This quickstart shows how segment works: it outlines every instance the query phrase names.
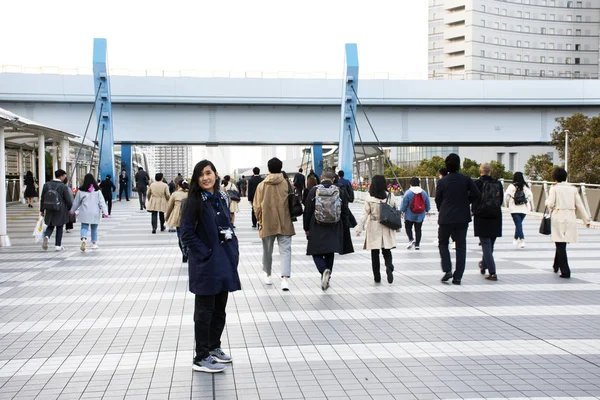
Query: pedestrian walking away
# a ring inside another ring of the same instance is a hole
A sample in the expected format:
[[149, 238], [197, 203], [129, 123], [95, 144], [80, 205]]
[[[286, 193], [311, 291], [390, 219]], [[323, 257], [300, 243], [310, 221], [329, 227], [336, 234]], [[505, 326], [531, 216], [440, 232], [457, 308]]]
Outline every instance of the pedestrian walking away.
[[76, 211], [79, 211], [79, 220], [81, 224], [80, 233], [81, 241], [80, 248], [82, 252], [85, 252], [87, 247], [87, 233], [91, 227], [91, 233], [92, 249], [98, 249], [98, 227], [102, 217], [108, 217], [108, 210], [99, 186], [91, 173], [86, 174], [82, 185], [79, 189], [70, 210], [70, 214], [75, 214]]
[[504, 197], [503, 186], [498, 180], [490, 176], [491, 172], [491, 165], [483, 162], [480, 166], [480, 178], [474, 182], [480, 193], [480, 197], [474, 200], [472, 206], [472, 212], [474, 216], [474, 236], [479, 238], [483, 252], [482, 259], [479, 263], [479, 268], [482, 275], [488, 272], [487, 280], [496, 281], [498, 280], [497, 276], [496, 265], [493, 255], [494, 246], [497, 238], [502, 236], [502, 211], [501, 209]]
[[152, 213], [151, 220], [152, 230], [152, 234], [156, 234], [158, 219], [160, 219], [160, 226], [161, 232], [165, 230], [165, 214], [170, 196], [169, 192], [168, 185], [162, 181], [163, 177], [163, 173], [157, 173], [155, 176], [155, 182], [151, 184], [148, 189], [147, 196], [148, 202], [147, 211]]
[[533, 194], [528, 184], [525, 180], [522, 172], [515, 172], [513, 176], [513, 180], [506, 190], [505, 201], [509, 209], [515, 226], [515, 230], [513, 244], [517, 245], [521, 248], [525, 248], [525, 238], [523, 230], [523, 223], [527, 214], [533, 210]]
[[555, 243], [556, 249], [553, 267], [555, 273], [561, 272], [560, 278], [570, 278], [571, 274], [571, 270], [568, 262], [567, 251], [567, 243], [577, 243], [578, 239], [577, 218], [581, 218], [589, 229], [591, 225], [591, 219], [584, 205], [576, 187], [570, 185], [567, 181], [567, 171], [563, 168], [556, 168], [553, 172], [552, 177], [556, 184], [550, 188], [548, 198], [545, 203], [551, 215], [551, 240]]
[[[443, 274], [442, 282], [448, 282], [451, 278], [453, 284], [460, 285], [465, 268], [466, 258], [466, 238], [469, 224], [471, 220], [471, 213], [470, 204], [479, 197], [479, 190], [470, 177], [459, 173], [461, 163], [458, 154], [452, 153], [446, 157], [445, 162], [448, 174], [437, 182], [435, 200], [439, 214], [438, 219], [438, 244]], [[453, 237], [456, 243], [456, 264], [454, 274], [452, 270], [452, 264], [448, 246], [450, 237]]]
[[240, 195], [241, 197], [245, 197], [246, 195], [247, 181], [245, 176], [243, 174], [242, 177], [238, 180], [237, 185], [237, 186], [240, 191]]
[[146, 200], [147, 190], [150, 183], [150, 178], [147, 172], [142, 169], [144, 168], [139, 167], [137, 172], [135, 176], [136, 188], [140, 205], [140, 210], [144, 210], [146, 207]]
[[67, 176], [66, 171], [59, 169], [54, 172], [55, 179], [44, 184], [40, 198], [40, 215], [44, 217], [44, 221], [47, 226], [44, 235], [42, 246], [44, 250], [48, 250], [48, 244], [49, 240], [56, 227], [55, 250], [58, 251], [65, 249], [62, 245], [63, 228], [69, 219], [68, 213], [73, 203], [73, 195], [71, 191], [63, 182]]
[[345, 174], [343, 170], [339, 170], [337, 174], [339, 178], [338, 181], [338, 186], [345, 189], [347, 193], [348, 203], [353, 203], [354, 201], [354, 189], [352, 186], [352, 182], [351, 182], [347, 179], [344, 178]]
[[29, 208], [33, 208], [34, 197], [38, 197], [38, 189], [35, 180], [31, 171], [27, 171], [24, 180], [24, 197], [26, 198]]
[[[410, 188], [406, 192], [402, 200], [400, 211], [404, 214], [405, 224], [405, 229], [408, 239], [407, 249], [411, 249], [420, 250], [420, 246], [422, 237], [422, 226], [425, 218], [429, 213], [431, 208], [429, 195], [420, 186], [420, 179], [413, 176], [410, 180]], [[415, 236], [413, 236], [413, 226], [415, 231]]]
[[111, 215], [112, 211], [112, 202], [113, 192], [115, 192], [116, 188], [115, 184], [112, 182], [111, 175], [107, 174], [105, 179], [100, 183], [101, 192], [107, 205], [108, 209], [108, 215]]
[[[253, 207], [253, 203], [255, 193], [258, 186], [264, 179], [260, 176], [260, 169], [256, 166], [253, 170], [253, 176], [249, 179], [248, 184], [248, 199], [250, 206]], [[255, 213], [253, 208], [252, 209], [252, 228], [257, 228], [257, 221]]]
[[[221, 184], [221, 190], [229, 195], [230, 191], [233, 192], [237, 192], [238, 197], [241, 197], [238, 187], [231, 181], [231, 177], [229, 175], [225, 175]], [[230, 205], [231, 220], [234, 229], [235, 227], [235, 215], [239, 210], [239, 202], [237, 201], [231, 200], [231, 196], [229, 201]]]
[[293, 185], [297, 195], [298, 195], [301, 199], [306, 188], [306, 178], [303, 174], [303, 169], [299, 167], [298, 173], [295, 174], [293, 181]]
[[188, 250], [189, 290], [195, 295], [194, 318], [195, 353], [192, 365], [194, 371], [213, 373], [225, 371], [227, 363], [231, 363], [232, 359], [221, 347], [221, 338], [226, 322], [226, 307], [229, 293], [242, 289], [238, 273], [239, 252], [238, 241], [231, 224], [227, 194], [219, 191], [219, 179], [214, 164], [206, 159], [195, 165], [180, 227], [183, 244]]
[[356, 229], [357, 236], [360, 236], [363, 231], [366, 231], [364, 247], [363, 248], [371, 251], [371, 259], [373, 278], [376, 283], [380, 283], [381, 279], [380, 266], [380, 251], [383, 255], [386, 269], [387, 280], [389, 284], [393, 283], [394, 278], [393, 274], [394, 268], [391, 250], [396, 247], [396, 231], [380, 223], [381, 209], [381, 204], [386, 203], [393, 208], [398, 209], [400, 205], [399, 200], [392, 194], [387, 191], [387, 184], [384, 175], [376, 175], [372, 177], [369, 193], [364, 202], [363, 213]]
[[349, 226], [349, 209], [345, 192], [340, 190], [337, 186], [333, 185], [333, 181], [336, 175], [332, 168], [328, 167], [323, 171], [321, 184], [312, 188], [307, 196], [303, 217], [303, 226], [307, 239], [307, 255], [312, 256], [317, 269], [321, 275], [320, 285], [322, 290], [326, 291], [330, 286], [330, 280], [333, 268], [335, 253], [344, 254], [344, 222]]
[[291, 185], [282, 172], [283, 162], [277, 158], [273, 158], [268, 161], [269, 175], [259, 184], [254, 195], [253, 210], [258, 222], [259, 236], [262, 240], [263, 250], [262, 262], [265, 275], [265, 284], [272, 285], [272, 255], [275, 241], [277, 240], [281, 260], [280, 271], [282, 291], [289, 291], [289, 279], [291, 275], [292, 249], [292, 237], [295, 233], [289, 206], [289, 199], [294, 193]]
[[175, 228], [178, 236], [178, 242], [182, 255], [182, 262], [188, 262], [188, 252], [181, 239], [181, 231], [180, 227], [181, 223], [182, 207], [183, 202], [188, 196], [189, 185], [187, 181], [182, 180], [178, 182], [178, 190], [176, 191], [170, 196], [166, 212], [167, 224], [171, 227]]
[[122, 169], [121, 174], [119, 177], [119, 202], [120, 200], [121, 202], [123, 193], [125, 194], [126, 200], [127, 201], [129, 201], [129, 193], [128, 188], [129, 178], [126, 173], [126, 169]]

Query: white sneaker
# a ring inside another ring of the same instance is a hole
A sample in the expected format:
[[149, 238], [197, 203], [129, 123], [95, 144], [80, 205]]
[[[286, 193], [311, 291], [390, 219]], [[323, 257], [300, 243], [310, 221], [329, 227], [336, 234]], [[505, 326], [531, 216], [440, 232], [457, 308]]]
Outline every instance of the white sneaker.
[[94, 250], [95, 250], [99, 248], [97, 244], [95, 243], [93, 243], [91, 248]]
[[513, 239], [513, 245], [518, 245], [519, 244], [519, 240], [517, 239]]
[[86, 240], [85, 238], [81, 240], [81, 243], [80, 248], [82, 252], [85, 252], [86, 248]]
[[271, 285], [273, 284], [272, 279], [270, 275], [265, 275], [265, 284], [267, 285]]
[[285, 291], [289, 291], [289, 283], [287, 278], [282, 278], [281, 287], [282, 290]]
[[416, 241], [413, 240], [409, 241], [409, 242], [406, 248], [409, 249], [413, 248], [413, 247], [415, 243], [415, 242]]
[[519, 248], [525, 248], [525, 241], [523, 240], [521, 240], [519, 244]]
[[59, 251], [64, 250], [64, 246], [60, 245], [62, 246], [55, 246], [55, 251]]

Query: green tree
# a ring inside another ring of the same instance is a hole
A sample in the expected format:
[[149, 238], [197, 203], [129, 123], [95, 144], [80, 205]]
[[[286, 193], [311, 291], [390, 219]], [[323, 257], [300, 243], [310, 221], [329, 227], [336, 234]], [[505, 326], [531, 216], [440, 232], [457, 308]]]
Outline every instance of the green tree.
[[[389, 162], [388, 164], [387, 162], [384, 171], [384, 177], [387, 178], [394, 178], [394, 172], [397, 178], [410, 176], [410, 171], [404, 168], [399, 167], [393, 163]], [[393, 167], [393, 174], [392, 172], [392, 168], [389, 166], [392, 165]]]
[[514, 174], [510, 171], [506, 171], [506, 169], [505, 165], [497, 161], [491, 161], [490, 163], [492, 171], [491, 172], [491, 176], [497, 179], [503, 178], [506, 179], [512, 179], [513, 175]]
[[424, 159], [420, 161], [418, 166], [412, 171], [412, 176], [437, 176], [440, 169], [445, 167], [445, 159], [439, 156], [435, 156], [430, 159]]
[[600, 183], [600, 116], [589, 117], [581, 113], [577, 113], [567, 118], [561, 117], [555, 119], [558, 125], [552, 132], [552, 139], [551, 143], [555, 146], [561, 158], [564, 160], [565, 135], [565, 131], [569, 129], [569, 158], [568, 162], [569, 180], [573, 182]]
[[548, 154], [542, 154], [538, 155], [532, 155], [529, 159], [525, 165], [525, 174], [529, 179], [536, 180], [551, 180], [553, 168], [554, 168], [551, 158]]
[[473, 178], [477, 178], [480, 176], [479, 169], [479, 163], [477, 163], [477, 161], [467, 158], [466, 157], [463, 161], [463, 167], [461, 172], [464, 174], [469, 176]]

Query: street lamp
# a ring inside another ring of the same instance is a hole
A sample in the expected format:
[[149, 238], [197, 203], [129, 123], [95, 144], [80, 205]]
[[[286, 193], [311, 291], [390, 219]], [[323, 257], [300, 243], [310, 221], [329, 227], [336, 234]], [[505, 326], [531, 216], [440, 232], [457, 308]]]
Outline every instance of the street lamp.
[[570, 132], [569, 130], [565, 130], [565, 171], [569, 172], [568, 171], [568, 137]]

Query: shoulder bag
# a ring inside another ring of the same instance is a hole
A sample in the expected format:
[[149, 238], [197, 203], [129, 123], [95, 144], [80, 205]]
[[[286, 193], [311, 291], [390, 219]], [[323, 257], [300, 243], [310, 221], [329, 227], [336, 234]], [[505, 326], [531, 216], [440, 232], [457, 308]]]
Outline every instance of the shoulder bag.
[[539, 233], [543, 235], [551, 235], [551, 216], [549, 212], [548, 213], [548, 208], [546, 207], [543, 215], [539, 230]]
[[380, 215], [379, 222], [383, 225], [393, 230], [398, 230], [402, 228], [402, 221], [401, 214], [400, 210], [393, 208], [389, 203], [391, 195], [389, 192], [386, 202], [380, 203]]

